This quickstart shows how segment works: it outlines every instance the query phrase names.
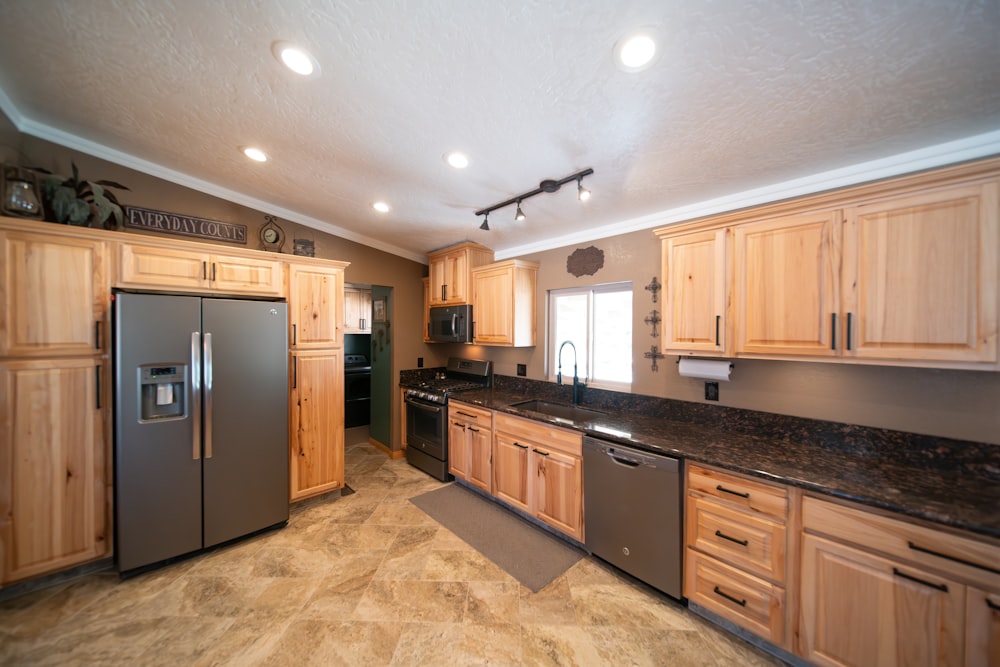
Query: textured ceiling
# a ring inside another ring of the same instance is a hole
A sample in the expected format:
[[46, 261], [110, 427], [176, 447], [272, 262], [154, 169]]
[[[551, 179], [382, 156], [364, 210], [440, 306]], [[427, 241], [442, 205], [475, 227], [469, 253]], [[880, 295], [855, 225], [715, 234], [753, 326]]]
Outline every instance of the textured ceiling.
[[[499, 257], [650, 226], [712, 208], [752, 203], [755, 197], [793, 193], [795, 182], [815, 189], [836, 181], [816, 176], [837, 170], [856, 180], [875, 173], [872, 164], [909, 165], [900, 155], [935, 147], [938, 162], [1000, 151], [1000, 2], [951, 0], [522, 0], [348, 0], [334, 3], [315, 0], [5, 0], [0, 3], [0, 107], [25, 132], [411, 258], [461, 240], [472, 239], [496, 249]], [[595, 192], [591, 202], [579, 204], [573, 186], [525, 201], [525, 222], [513, 222], [513, 206], [493, 213], [487, 233], [473, 212], [589, 166], [596, 172], [584, 182]], [[641, 26], [660, 33], [660, 58], [645, 72], [627, 73], [616, 68], [611, 53], [619, 37]], [[270, 54], [274, 40], [290, 40], [309, 48], [321, 65], [321, 76], [303, 79], [282, 68]], [[237, 147], [253, 144], [265, 149], [273, 159], [263, 166], [244, 159]], [[472, 164], [461, 172], [447, 166], [441, 156], [454, 148], [467, 152]], [[389, 200], [394, 209], [383, 217], [369, 207], [377, 199]]]

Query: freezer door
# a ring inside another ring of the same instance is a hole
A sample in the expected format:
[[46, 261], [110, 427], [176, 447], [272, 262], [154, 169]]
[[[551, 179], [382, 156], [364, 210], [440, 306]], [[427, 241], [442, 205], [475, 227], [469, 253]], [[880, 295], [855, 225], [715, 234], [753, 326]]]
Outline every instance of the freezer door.
[[208, 547], [287, 520], [289, 507], [288, 438], [287, 307], [286, 303], [205, 298], [202, 307], [203, 337], [205, 341], [204, 460], [204, 545]]
[[[192, 338], [200, 329], [200, 298], [191, 297], [118, 293], [115, 299], [115, 497], [117, 556], [119, 570], [126, 571], [196, 550], [202, 547], [201, 459], [194, 440], [197, 398], [192, 387]], [[154, 375], [164, 376], [170, 368], [183, 374], [183, 396], [157, 394], [157, 386], [150, 386]], [[167, 400], [183, 400], [184, 409], [178, 416]], [[151, 390], [144, 408], [142, 393]]]

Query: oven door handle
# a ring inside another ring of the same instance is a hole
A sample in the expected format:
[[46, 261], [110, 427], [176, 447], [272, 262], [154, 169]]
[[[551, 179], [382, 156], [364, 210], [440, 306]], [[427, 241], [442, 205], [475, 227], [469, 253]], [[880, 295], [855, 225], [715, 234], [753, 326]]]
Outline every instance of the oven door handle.
[[405, 401], [407, 405], [414, 407], [423, 411], [437, 414], [441, 412], [442, 408], [441, 406], [432, 406], [412, 400], [408, 398]]

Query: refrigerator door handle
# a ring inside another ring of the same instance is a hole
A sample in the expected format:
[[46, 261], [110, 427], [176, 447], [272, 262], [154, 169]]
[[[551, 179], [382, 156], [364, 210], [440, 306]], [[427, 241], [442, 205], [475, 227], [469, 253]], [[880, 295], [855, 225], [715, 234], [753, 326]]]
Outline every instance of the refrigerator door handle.
[[192, 424], [192, 460], [198, 460], [201, 456], [202, 407], [201, 402], [201, 347], [200, 332], [191, 332], [191, 374], [190, 378], [191, 390]]
[[204, 401], [205, 405], [204, 410], [204, 440], [205, 458], [208, 459], [212, 458], [212, 428], [213, 376], [212, 333], [205, 333], [204, 336], [204, 389], [205, 397]]

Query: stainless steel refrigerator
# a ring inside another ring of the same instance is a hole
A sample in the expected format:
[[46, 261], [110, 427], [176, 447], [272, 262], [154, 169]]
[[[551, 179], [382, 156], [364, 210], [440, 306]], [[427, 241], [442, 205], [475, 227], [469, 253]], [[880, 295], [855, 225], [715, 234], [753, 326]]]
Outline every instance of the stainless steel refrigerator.
[[287, 521], [289, 508], [288, 435], [287, 310], [286, 303], [118, 292], [114, 300], [115, 414], [115, 487], [116, 549], [118, 569], [125, 572], [205, 548]]

